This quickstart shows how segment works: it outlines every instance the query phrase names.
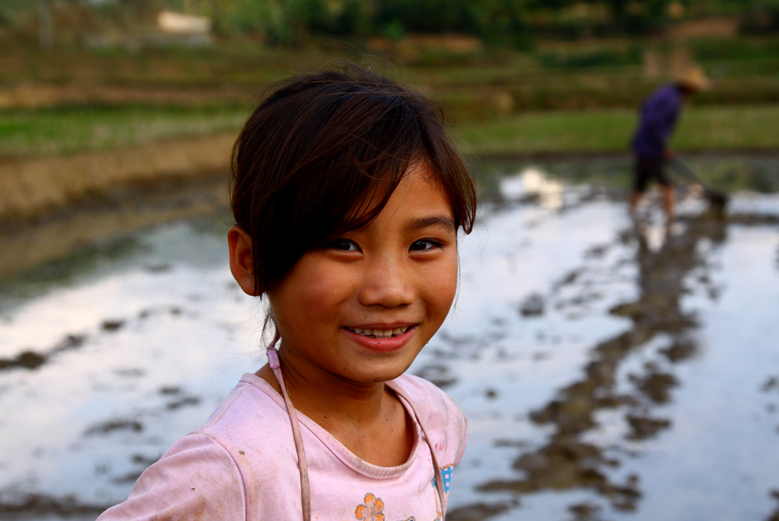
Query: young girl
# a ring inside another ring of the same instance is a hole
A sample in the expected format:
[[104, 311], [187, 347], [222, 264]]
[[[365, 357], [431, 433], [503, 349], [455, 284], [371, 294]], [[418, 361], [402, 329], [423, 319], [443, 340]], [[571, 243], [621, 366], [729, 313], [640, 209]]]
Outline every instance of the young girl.
[[462, 160], [445, 134], [441, 117], [429, 100], [380, 76], [353, 67], [291, 78], [277, 86], [249, 118], [234, 147], [231, 203], [236, 223], [228, 232], [231, 273], [246, 294], [267, 298], [270, 310], [267, 324], [276, 335], [267, 351], [268, 363], [255, 374], [246, 374], [204, 425], [185, 437], [142, 474], [127, 501], [106, 511], [99, 520], [262, 520], [297, 519], [383, 521], [431, 521], [444, 519], [452, 469], [460, 460], [466, 443], [466, 419], [454, 403], [432, 384], [404, 373], [445, 319], [455, 296], [458, 277], [457, 232], [471, 232], [475, 214], [475, 191]]

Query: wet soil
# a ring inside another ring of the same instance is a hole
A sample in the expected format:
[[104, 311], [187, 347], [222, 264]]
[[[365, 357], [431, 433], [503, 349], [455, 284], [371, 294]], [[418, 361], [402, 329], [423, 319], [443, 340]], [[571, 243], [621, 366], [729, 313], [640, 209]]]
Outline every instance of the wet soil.
[[130, 182], [111, 187], [110, 191], [77, 198], [78, 203], [55, 208], [47, 207], [48, 211], [33, 218], [34, 212], [25, 218], [17, 214], [11, 221], [0, 222], [0, 281], [32, 273], [39, 279], [47, 278], [37, 267], [50, 265], [90, 245], [102, 244], [103, 248], [136, 231], [157, 224], [202, 216], [211, 216], [229, 221], [227, 205], [226, 170], [217, 173], [167, 178], [163, 175], [151, 183]]

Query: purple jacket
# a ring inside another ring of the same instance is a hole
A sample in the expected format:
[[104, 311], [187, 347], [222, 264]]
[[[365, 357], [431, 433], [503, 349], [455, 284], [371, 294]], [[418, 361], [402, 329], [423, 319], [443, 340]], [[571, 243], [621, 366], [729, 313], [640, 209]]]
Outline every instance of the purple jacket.
[[644, 103], [641, 109], [640, 121], [632, 141], [632, 148], [637, 155], [652, 158], [661, 158], [667, 143], [676, 124], [683, 102], [683, 94], [677, 85], [669, 84], [660, 87], [651, 94]]

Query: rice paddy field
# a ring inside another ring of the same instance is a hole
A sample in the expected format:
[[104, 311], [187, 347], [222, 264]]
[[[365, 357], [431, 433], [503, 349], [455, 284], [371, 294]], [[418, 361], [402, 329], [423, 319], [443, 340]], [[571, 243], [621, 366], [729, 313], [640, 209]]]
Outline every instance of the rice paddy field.
[[[680, 183], [679, 219], [666, 227], [654, 193], [632, 221], [625, 206], [631, 163], [622, 159], [479, 162], [481, 208], [475, 231], [460, 240], [461, 275], [458, 300], [450, 317], [409, 370], [437, 384], [455, 399], [469, 419], [468, 449], [453, 474], [448, 520], [626, 520], [775, 519], [779, 512], [777, 355], [779, 279], [779, 160], [774, 156], [705, 156], [691, 158], [690, 166], [714, 179], [731, 196], [724, 215], [712, 212], [707, 200]], [[260, 336], [264, 308], [241, 292], [229, 274], [225, 241], [226, 215], [222, 179], [207, 185], [178, 185], [103, 205], [85, 206], [0, 239], [1, 261], [16, 252], [38, 252], [77, 229], [81, 235], [0, 282], [0, 435], [0, 518], [11, 521], [89, 520], [128, 495], [137, 476], [180, 437], [199, 426], [245, 372], [253, 372], [266, 362]]]
[[[456, 309], [410, 369], [450, 393], [469, 418], [469, 448], [453, 475], [448, 520], [671, 521], [779, 519], [777, 307], [779, 295], [779, 39], [769, 37], [694, 39], [683, 42], [630, 41], [544, 42], [523, 52], [475, 47], [462, 51], [422, 46], [378, 50], [366, 42], [322, 42], [306, 47], [269, 49], [254, 42], [198, 48], [58, 48], [46, 53], [28, 44], [0, 45], [0, 410], [0, 519], [12, 521], [88, 520], [126, 497], [138, 475], [180, 437], [199, 426], [245, 372], [254, 372], [265, 363], [261, 340], [262, 306], [241, 293], [229, 275], [224, 233], [230, 221], [225, 198], [231, 143], [265, 87], [274, 80], [348, 59], [416, 86], [442, 104], [454, 138], [468, 157], [479, 187], [481, 210], [474, 234], [461, 238], [461, 281]], [[701, 179], [730, 196], [725, 213], [714, 211], [696, 189], [679, 179], [679, 217], [665, 226], [655, 193], [632, 220], [626, 209], [631, 167], [627, 148], [641, 100], [670, 75], [647, 70], [648, 55], [665, 64], [681, 53], [702, 64], [716, 82], [686, 108], [672, 144]]]

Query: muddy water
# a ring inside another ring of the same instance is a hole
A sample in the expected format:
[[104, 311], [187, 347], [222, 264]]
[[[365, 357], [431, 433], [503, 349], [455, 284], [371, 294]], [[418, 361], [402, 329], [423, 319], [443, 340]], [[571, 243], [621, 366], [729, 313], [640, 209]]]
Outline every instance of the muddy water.
[[[619, 161], [583, 161], [536, 165], [480, 165], [483, 202], [477, 230], [461, 242], [461, 286], [455, 312], [410, 369], [442, 386], [469, 416], [469, 447], [454, 474], [449, 520], [779, 519], [779, 273], [777, 159], [700, 158], [694, 168], [722, 174], [716, 179], [734, 189], [727, 220], [712, 218], [705, 201], [682, 189], [679, 219], [668, 229], [655, 206], [644, 207], [641, 220], [634, 224], [625, 212], [626, 163]], [[244, 372], [256, 370], [265, 362], [258, 345], [263, 308], [239, 292], [227, 271], [222, 210], [211, 205], [204, 215], [104, 239], [1, 283], [0, 313], [0, 519], [93, 519], [103, 508], [126, 498], [137, 475], [178, 438], [201, 423]]]

